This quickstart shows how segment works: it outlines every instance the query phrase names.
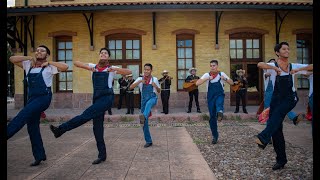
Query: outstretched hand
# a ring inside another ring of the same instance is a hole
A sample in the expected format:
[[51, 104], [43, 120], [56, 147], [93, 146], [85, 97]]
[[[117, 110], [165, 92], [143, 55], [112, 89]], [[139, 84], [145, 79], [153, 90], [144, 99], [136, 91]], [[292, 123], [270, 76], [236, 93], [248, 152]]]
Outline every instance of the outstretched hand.
[[296, 69], [292, 69], [290, 72], [290, 74], [294, 74], [298, 72], [300, 70]]

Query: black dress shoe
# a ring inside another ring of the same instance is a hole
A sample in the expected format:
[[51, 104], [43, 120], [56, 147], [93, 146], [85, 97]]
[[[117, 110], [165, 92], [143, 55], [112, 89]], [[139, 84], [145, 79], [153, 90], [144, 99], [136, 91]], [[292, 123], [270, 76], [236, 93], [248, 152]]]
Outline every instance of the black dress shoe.
[[239, 113], [239, 110], [235, 110], [234, 114], [235, 113]]
[[91, 163], [93, 164], [99, 164], [107, 159], [105, 158], [100, 158], [96, 159], [96, 160]]
[[217, 115], [217, 120], [220, 121], [223, 119], [223, 113], [222, 112], [218, 112]]
[[108, 114], [111, 115], [112, 115], [112, 111], [108, 111]]
[[132, 116], [134, 113], [135, 112], [131, 112]]
[[191, 113], [191, 110], [188, 110], [187, 113]]
[[38, 166], [39, 165], [41, 161], [46, 161], [46, 157], [40, 160], [35, 160], [32, 164], [31, 162], [30, 166]]
[[285, 164], [281, 164], [277, 163], [272, 167], [272, 171], [273, 170], [283, 169]]
[[152, 146], [152, 143], [146, 143], [144, 146], [144, 148], [148, 148], [148, 147]]
[[213, 137], [212, 144], [217, 144], [217, 140], [214, 138]]
[[198, 109], [197, 112], [200, 113], [201, 113], [200, 109]]
[[247, 114], [249, 113], [245, 110], [245, 111], [242, 112], [246, 114]]
[[125, 113], [128, 114], [130, 114], [130, 112]]
[[63, 133], [61, 129], [58, 127], [56, 127], [52, 125], [50, 125], [50, 129], [53, 133], [56, 138], [60, 137]]
[[256, 140], [255, 141], [258, 145], [259, 148], [264, 149], [266, 149], [264, 148], [268, 145], [266, 144], [265, 144], [260, 140], [258, 136], [256, 136]]

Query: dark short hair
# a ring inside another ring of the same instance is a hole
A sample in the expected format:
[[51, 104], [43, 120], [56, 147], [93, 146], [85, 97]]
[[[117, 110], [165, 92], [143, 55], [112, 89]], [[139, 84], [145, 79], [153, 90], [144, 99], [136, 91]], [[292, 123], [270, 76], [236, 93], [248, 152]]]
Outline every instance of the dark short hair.
[[48, 47], [44, 45], [40, 45], [37, 47], [42, 47], [46, 49], [47, 54], [50, 55], [50, 51]]
[[282, 46], [285, 45], [289, 46], [290, 45], [286, 42], [282, 42], [280, 43], [275, 45], [274, 50], [275, 52], [279, 52]]
[[102, 52], [100, 51], [106, 50], [108, 52], [109, 58], [111, 55], [110, 50], [108, 48], [104, 47], [105, 48], [101, 48], [99, 52], [100, 53]]
[[149, 66], [152, 71], [153, 66], [151, 65], [153, 64], [147, 63], [143, 66], [146, 67], [144, 66]]
[[211, 59], [210, 64], [212, 63], [216, 63], [218, 66], [218, 60], [212, 60]]
[[273, 59], [271, 59], [266, 63], [270, 63], [272, 61], [276, 61], [276, 60], [272, 58]]

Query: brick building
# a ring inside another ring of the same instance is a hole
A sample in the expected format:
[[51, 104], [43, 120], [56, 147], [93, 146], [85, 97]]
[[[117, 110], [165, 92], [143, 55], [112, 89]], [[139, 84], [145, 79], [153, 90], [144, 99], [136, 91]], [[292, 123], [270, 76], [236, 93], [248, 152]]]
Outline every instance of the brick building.
[[[282, 1], [272, 0], [267, 1], [227, 0], [223, 1], [213, 0], [202, 1], [186, 0], [182, 1], [174, 0], [169, 1], [139, 0], [124, 1], [102, 0], [91, 1], [87, 0], [15, 0], [15, 7], [7, 8], [8, 27], [11, 31], [11, 44], [16, 54], [22, 54], [33, 55], [34, 48], [41, 44], [47, 45], [53, 51], [49, 61], [61, 61], [69, 64], [69, 71], [56, 76], [53, 87], [53, 99], [50, 108], [85, 108], [91, 104], [92, 89], [90, 72], [71, 66], [74, 60], [97, 63], [100, 47], [110, 47], [112, 54], [110, 64], [132, 69], [134, 80], [143, 72], [143, 64], [151, 62], [154, 66], [154, 76], [160, 78], [162, 70], [166, 69], [173, 78], [171, 89], [170, 107], [185, 107], [188, 102], [188, 94], [182, 90], [183, 81], [188, 74], [188, 69], [195, 66], [198, 70], [197, 75], [200, 76], [209, 71], [209, 60], [218, 59], [220, 70], [233, 77], [235, 70], [241, 68], [246, 70], [249, 83], [248, 100], [248, 105], [258, 105], [263, 98], [263, 90], [262, 71], [257, 68], [257, 63], [261, 61], [267, 61], [271, 58], [276, 58], [273, 49], [276, 42], [287, 41], [291, 49], [290, 62], [312, 63], [312, 24], [313, 20], [312, 11], [313, 0], [286, 0]], [[23, 97], [24, 90], [22, 82], [23, 72], [20, 68], [15, 68], [15, 108], [23, 107]], [[308, 81], [302, 77], [298, 77], [296, 84], [300, 98], [300, 103], [307, 103]], [[230, 86], [226, 84], [225, 89], [226, 93], [225, 106], [235, 105], [235, 94], [230, 92]], [[206, 105], [206, 86], [200, 86], [200, 106]], [[119, 95], [119, 86], [115, 78], [115, 93]], [[118, 102], [116, 94], [115, 107]], [[161, 105], [160, 99], [157, 105]]]

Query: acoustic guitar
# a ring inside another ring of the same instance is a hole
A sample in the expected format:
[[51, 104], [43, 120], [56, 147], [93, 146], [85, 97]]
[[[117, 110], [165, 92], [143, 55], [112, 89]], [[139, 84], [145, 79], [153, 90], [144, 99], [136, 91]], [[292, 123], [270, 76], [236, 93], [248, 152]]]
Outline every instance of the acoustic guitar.
[[188, 92], [192, 91], [196, 89], [197, 89], [196, 82], [197, 81], [193, 82], [185, 82], [183, 85], [183, 89]]
[[240, 88], [244, 85], [241, 83], [237, 83], [239, 84], [235, 84], [231, 86], [231, 91], [234, 93], [240, 90]]

